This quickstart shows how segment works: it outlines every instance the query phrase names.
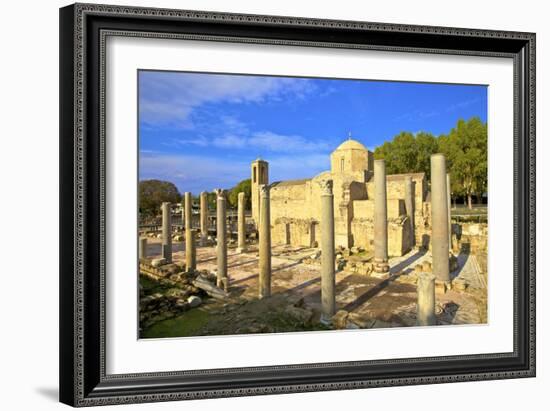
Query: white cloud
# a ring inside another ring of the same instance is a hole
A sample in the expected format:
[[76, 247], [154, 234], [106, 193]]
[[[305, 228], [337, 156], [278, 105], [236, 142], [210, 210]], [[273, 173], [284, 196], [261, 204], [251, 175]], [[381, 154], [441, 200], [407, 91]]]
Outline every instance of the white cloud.
[[[230, 188], [243, 179], [250, 178], [250, 164], [255, 158], [247, 160], [237, 160], [225, 158], [189, 155], [180, 155], [149, 153], [142, 151], [140, 155], [140, 179], [160, 179], [173, 182], [181, 192], [189, 191], [195, 194], [205, 190], [210, 192], [215, 188]], [[329, 154], [310, 154], [301, 156], [289, 155], [265, 158], [269, 164], [271, 181], [276, 181], [314, 177], [319, 173], [330, 168]]]
[[452, 112], [461, 109], [465, 108], [482, 100], [479, 96], [475, 98], [456, 103], [449, 106], [446, 109], [447, 112]]
[[220, 158], [213, 158], [204, 156], [159, 154], [148, 154], [141, 151], [139, 169], [140, 179], [160, 179], [173, 182], [181, 192], [188, 191], [195, 193], [205, 190], [210, 191], [217, 187], [228, 188], [242, 180], [250, 177], [250, 163]]
[[234, 135], [228, 134], [230, 135], [225, 135], [221, 137], [217, 137], [212, 141], [212, 145], [219, 148], [242, 148], [246, 146], [247, 142], [246, 138], [240, 136]]
[[316, 89], [315, 85], [306, 79], [253, 76], [225, 75], [219, 75], [192, 73], [162, 72], [140, 72], [140, 117], [145, 123], [156, 124], [162, 123], [187, 127], [192, 127], [190, 116], [194, 108], [209, 103], [229, 102], [234, 103], [260, 103], [269, 100], [280, 100], [285, 97], [302, 99]]
[[327, 142], [315, 141], [311, 141], [307, 140], [303, 137], [295, 135], [284, 135], [278, 134], [268, 131], [261, 131], [253, 134], [248, 140], [248, 145], [262, 149], [275, 152], [307, 152], [325, 150], [329, 148]]
[[249, 132], [243, 123], [240, 125], [246, 133], [241, 134], [230, 129], [229, 132], [220, 135], [209, 139], [202, 135], [191, 138], [175, 138], [164, 145], [169, 146], [184, 147], [188, 145], [192, 145], [202, 147], [207, 147], [256, 150], [260, 156], [269, 153], [285, 153], [292, 152], [296, 154], [318, 152], [323, 152], [331, 149], [330, 145], [324, 141], [316, 141], [310, 140], [298, 135], [285, 135], [274, 133], [269, 131]]
[[330, 169], [330, 153], [322, 154], [310, 154], [297, 156], [293, 155], [290, 155], [267, 158], [269, 165], [270, 177], [272, 181], [281, 181], [293, 179], [311, 178], [323, 171]]

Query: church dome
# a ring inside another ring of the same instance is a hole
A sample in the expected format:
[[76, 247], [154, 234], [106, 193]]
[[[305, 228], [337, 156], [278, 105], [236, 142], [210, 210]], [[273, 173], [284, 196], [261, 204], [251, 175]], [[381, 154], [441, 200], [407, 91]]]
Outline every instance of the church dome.
[[368, 151], [366, 147], [364, 145], [357, 141], [352, 139], [348, 139], [338, 146], [336, 150], [357, 150]]

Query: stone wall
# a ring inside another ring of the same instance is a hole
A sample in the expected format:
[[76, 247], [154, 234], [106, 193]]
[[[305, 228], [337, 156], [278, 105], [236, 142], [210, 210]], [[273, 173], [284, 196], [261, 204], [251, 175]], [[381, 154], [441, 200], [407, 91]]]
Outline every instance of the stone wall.
[[462, 244], [469, 244], [470, 251], [476, 254], [481, 253], [487, 253], [488, 249], [488, 225], [485, 223], [463, 223], [459, 224], [453, 224], [453, 237], [457, 237], [461, 245]]
[[[390, 257], [397, 256], [401, 256], [411, 250], [412, 246], [410, 243], [410, 233], [409, 235], [410, 226], [408, 222], [408, 217], [402, 216], [398, 218], [389, 219], [388, 224], [388, 253]], [[373, 251], [374, 223], [373, 219], [354, 219], [351, 225], [353, 238], [354, 246], [363, 248], [368, 251]]]
[[[403, 199], [405, 196], [405, 182], [404, 180], [406, 176], [410, 176], [413, 182], [413, 188], [415, 200], [414, 203], [415, 212], [421, 211], [423, 207], [423, 204], [426, 200], [428, 192], [427, 180], [424, 173], [413, 173], [409, 174], [395, 174], [387, 176], [387, 199]], [[366, 183], [367, 189], [367, 194], [368, 198], [374, 198], [374, 183], [372, 180]]]
[[316, 247], [318, 246], [321, 233], [319, 223], [311, 219], [303, 219], [279, 218], [273, 223], [271, 233], [272, 244], [275, 245], [288, 244], [293, 246]]
[[[345, 247], [354, 245], [370, 249], [373, 236], [372, 222], [374, 214], [374, 182], [364, 174], [359, 180], [368, 178], [369, 182], [358, 181], [347, 174], [356, 172], [348, 169], [346, 174], [333, 173], [329, 171], [324, 172], [311, 179], [294, 180], [272, 183], [270, 196], [272, 235], [273, 244], [289, 244], [293, 246], [310, 246], [320, 239], [319, 225], [321, 208], [320, 180], [333, 179], [336, 245]], [[405, 174], [387, 176], [387, 209], [389, 225], [389, 254], [398, 256], [410, 251], [409, 226], [403, 222], [406, 217], [405, 200]], [[423, 240], [430, 239], [424, 235], [430, 231], [429, 220], [425, 213], [430, 209], [424, 206], [427, 195], [427, 185], [424, 173], [411, 174], [415, 196], [415, 231], [417, 244], [422, 244]]]
[[[363, 219], [373, 219], [374, 213], [374, 200], [354, 200], [353, 203], [353, 214], [354, 218]], [[388, 220], [394, 219], [404, 215], [406, 215], [405, 206], [404, 200], [400, 199], [387, 199], [387, 212]]]

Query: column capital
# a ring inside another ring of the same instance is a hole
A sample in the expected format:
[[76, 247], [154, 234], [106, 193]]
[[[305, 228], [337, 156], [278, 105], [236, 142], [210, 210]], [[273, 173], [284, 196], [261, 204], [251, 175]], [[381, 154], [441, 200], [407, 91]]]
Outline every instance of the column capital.
[[318, 183], [321, 189], [321, 195], [327, 196], [329, 195], [333, 195], [333, 180], [329, 179], [323, 179], [325, 180], [320, 180]]
[[266, 184], [263, 184], [259, 186], [260, 190], [260, 193], [263, 198], [269, 197], [268, 196], [270, 192], [270, 185]]
[[227, 192], [227, 190], [219, 188], [215, 188], [214, 191], [218, 199], [222, 198], [225, 199]]

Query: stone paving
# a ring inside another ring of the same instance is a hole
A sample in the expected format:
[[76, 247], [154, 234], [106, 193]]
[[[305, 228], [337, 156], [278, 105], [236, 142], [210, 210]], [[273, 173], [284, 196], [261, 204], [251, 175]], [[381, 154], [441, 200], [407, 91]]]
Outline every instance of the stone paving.
[[[346, 310], [358, 328], [374, 328], [412, 326], [416, 325], [416, 285], [407, 280], [407, 275], [413, 273], [415, 266], [431, 259], [431, 253], [414, 250], [404, 256], [389, 259], [391, 275], [389, 279], [380, 279], [366, 275], [341, 270], [336, 272], [336, 310]], [[319, 250], [314, 248], [299, 248], [287, 246], [273, 246], [272, 251], [272, 295], [292, 297], [293, 302], [298, 298], [303, 299], [303, 306], [317, 313], [321, 311], [320, 284], [320, 264], [304, 263], [319, 260]], [[457, 255], [458, 267], [450, 276], [465, 279], [470, 285], [466, 291], [451, 290], [444, 293], [436, 292], [436, 315], [438, 324], [478, 324], [486, 322], [486, 280], [482, 274], [475, 256], [471, 254], [464, 253]], [[250, 245], [247, 253], [237, 253], [235, 245], [229, 245], [228, 250], [228, 265], [229, 291], [232, 297], [250, 300], [257, 300], [258, 292], [258, 246]], [[216, 254], [214, 246], [197, 246], [197, 269], [216, 272]], [[182, 264], [185, 260], [184, 243], [177, 241], [173, 243], [173, 261]], [[161, 245], [159, 239], [149, 239], [148, 248], [148, 256], [160, 255]]]

